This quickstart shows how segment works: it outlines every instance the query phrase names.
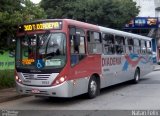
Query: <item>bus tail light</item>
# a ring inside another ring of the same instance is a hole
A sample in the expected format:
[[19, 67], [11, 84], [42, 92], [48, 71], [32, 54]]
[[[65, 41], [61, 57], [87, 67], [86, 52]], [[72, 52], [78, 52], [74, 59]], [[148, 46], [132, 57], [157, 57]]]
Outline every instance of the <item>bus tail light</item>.
[[60, 84], [66, 81], [67, 77], [66, 76], [62, 76], [54, 80], [52, 85], [55, 86]]

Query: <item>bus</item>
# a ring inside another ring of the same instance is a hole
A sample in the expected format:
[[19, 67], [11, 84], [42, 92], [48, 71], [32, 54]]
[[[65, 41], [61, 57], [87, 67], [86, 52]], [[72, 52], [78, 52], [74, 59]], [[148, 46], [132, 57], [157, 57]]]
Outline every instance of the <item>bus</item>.
[[70, 19], [46, 19], [44, 20], [39, 20], [23, 24], [18, 27], [16, 43], [15, 75], [16, 86], [17, 90], [20, 94], [28, 94], [36, 96], [61, 97], [73, 97], [82, 94], [87, 94], [89, 98], [93, 98], [100, 94], [100, 89], [109, 86], [131, 80], [132, 82], [136, 83], [139, 81], [140, 77], [152, 71], [153, 70], [152, 63], [151, 38], [130, 33], [108, 28], [74, 20]]

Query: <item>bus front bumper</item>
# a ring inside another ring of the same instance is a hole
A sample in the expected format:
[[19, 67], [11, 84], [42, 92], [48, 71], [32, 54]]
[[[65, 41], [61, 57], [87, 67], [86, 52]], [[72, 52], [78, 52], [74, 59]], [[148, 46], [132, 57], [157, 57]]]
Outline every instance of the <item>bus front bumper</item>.
[[73, 97], [73, 91], [72, 93], [73, 83], [71, 81], [67, 81], [59, 85], [47, 87], [43, 87], [29, 86], [21, 84], [17, 82], [16, 83], [16, 88], [18, 92], [18, 93], [22, 94], [39, 96], [43, 96], [58, 97]]

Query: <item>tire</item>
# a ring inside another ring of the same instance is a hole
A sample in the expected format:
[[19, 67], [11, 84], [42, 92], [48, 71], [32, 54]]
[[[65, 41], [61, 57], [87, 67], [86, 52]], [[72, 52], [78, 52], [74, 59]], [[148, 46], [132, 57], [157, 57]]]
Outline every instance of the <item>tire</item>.
[[140, 78], [140, 70], [137, 68], [135, 71], [133, 82], [135, 84], [139, 82]]
[[89, 81], [88, 86], [88, 93], [87, 94], [88, 98], [93, 99], [91, 98], [95, 98], [98, 94], [99, 96], [100, 90], [99, 84], [95, 76], [92, 76]]

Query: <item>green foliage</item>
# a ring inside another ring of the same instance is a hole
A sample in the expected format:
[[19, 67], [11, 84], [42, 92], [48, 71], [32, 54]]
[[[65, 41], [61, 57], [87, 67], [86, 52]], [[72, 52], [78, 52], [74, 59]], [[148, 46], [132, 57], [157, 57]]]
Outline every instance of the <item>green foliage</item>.
[[46, 17], [44, 10], [38, 5], [33, 4], [30, 0], [24, 0], [23, 4], [24, 6], [22, 9], [23, 14], [23, 18], [22, 18], [24, 23], [25, 22], [28, 21], [26, 22], [31, 21], [37, 19], [47, 18]]
[[15, 87], [14, 73], [14, 71], [12, 70], [3, 70], [5, 71], [0, 71], [0, 89], [5, 88]]
[[4, 49], [8, 48], [7, 49], [11, 47], [9, 44], [8, 40], [10, 40], [15, 37], [17, 25], [18, 25], [24, 22], [33, 20], [38, 19], [46, 18], [46, 16], [44, 10], [38, 5], [34, 4], [29, 0], [14, 0], [14, 2], [11, 0], [0, 0], [0, 33], [0, 50]]
[[53, 0], [42, 0], [41, 3], [41, 5], [44, 9], [47, 14], [47, 17], [50, 18], [69, 18], [87, 22], [89, 23], [96, 24], [113, 28], [117, 28], [121, 29], [124, 25], [137, 15], [139, 11], [139, 9], [140, 8], [136, 7], [136, 3], [131, 0]]

